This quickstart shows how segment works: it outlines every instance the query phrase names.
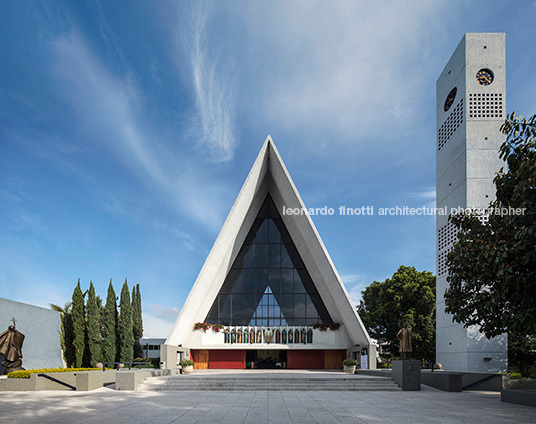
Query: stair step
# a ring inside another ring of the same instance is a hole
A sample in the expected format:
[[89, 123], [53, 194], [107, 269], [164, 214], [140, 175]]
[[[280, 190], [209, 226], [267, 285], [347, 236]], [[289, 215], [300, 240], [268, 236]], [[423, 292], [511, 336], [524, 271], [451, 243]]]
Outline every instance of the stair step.
[[137, 390], [152, 391], [179, 391], [196, 390], [215, 391], [219, 390], [236, 391], [268, 390], [275, 391], [320, 391], [324, 390], [335, 391], [398, 391], [402, 390], [388, 377], [370, 378], [354, 378], [350, 377], [332, 378], [224, 378], [181, 376], [165, 376], [148, 378]]

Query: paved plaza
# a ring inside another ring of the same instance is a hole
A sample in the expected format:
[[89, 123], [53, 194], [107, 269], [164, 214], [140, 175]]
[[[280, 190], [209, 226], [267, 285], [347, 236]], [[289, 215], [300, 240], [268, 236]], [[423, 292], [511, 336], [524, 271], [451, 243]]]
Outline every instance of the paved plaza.
[[500, 402], [500, 394], [495, 392], [475, 392], [449, 393], [423, 386], [421, 392], [349, 392], [345, 391], [329, 392], [322, 391], [308, 392], [304, 391], [202, 392], [187, 391], [177, 392], [123, 392], [105, 388], [90, 392], [0, 392], [0, 420], [3, 424], [16, 423], [232, 423], [440, 423], [486, 423], [536, 423], [536, 408]]

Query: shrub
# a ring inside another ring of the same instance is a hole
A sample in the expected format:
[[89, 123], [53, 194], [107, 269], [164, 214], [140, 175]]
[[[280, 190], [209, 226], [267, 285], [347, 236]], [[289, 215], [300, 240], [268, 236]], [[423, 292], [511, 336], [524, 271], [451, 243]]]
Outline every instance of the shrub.
[[52, 373], [65, 372], [88, 371], [95, 371], [102, 370], [102, 368], [53, 368], [51, 369], [36, 369], [16, 371], [11, 372], [7, 374], [7, 378], [30, 378], [30, 374], [39, 373]]
[[183, 360], [181, 360], [179, 364], [183, 367], [189, 366], [193, 366], [195, 365], [194, 361], [187, 359]]
[[[153, 360], [155, 358], [148, 358], [136, 357], [138, 358], [134, 358], [133, 362], [148, 362], [151, 364], [147, 365], [133, 365], [134, 368], [139, 368], [137, 367], [144, 368], [156, 368], [156, 367]], [[159, 365], [159, 360], [157, 364]]]
[[354, 359], [344, 359], [342, 363], [343, 366], [353, 366], [357, 365], [357, 361]]
[[510, 380], [511, 379], [526, 379], [530, 377], [525, 377], [519, 372], [511, 372], [513, 373], [509, 373]]

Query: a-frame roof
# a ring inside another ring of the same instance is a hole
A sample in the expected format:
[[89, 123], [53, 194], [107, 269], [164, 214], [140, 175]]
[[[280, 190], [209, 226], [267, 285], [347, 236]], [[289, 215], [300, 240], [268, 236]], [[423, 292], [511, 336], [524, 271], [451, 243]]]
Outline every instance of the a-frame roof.
[[[266, 196], [270, 194], [279, 211], [288, 208], [307, 210], [280, 156], [272, 139], [268, 136], [260, 151], [216, 240], [184, 304], [165, 344], [172, 345], [183, 344], [195, 323], [204, 321], [225, 279]], [[370, 345], [370, 338], [344, 286], [309, 214], [305, 213], [297, 215], [280, 214], [299, 253], [330, 315], [334, 321], [342, 324], [354, 344], [364, 346]]]

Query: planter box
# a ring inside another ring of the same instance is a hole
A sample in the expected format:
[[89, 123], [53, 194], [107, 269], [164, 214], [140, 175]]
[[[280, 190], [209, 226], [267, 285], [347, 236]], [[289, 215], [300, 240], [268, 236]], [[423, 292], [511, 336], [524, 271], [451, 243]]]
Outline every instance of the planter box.
[[343, 371], [348, 374], [354, 374], [356, 369], [356, 365], [343, 365]]

